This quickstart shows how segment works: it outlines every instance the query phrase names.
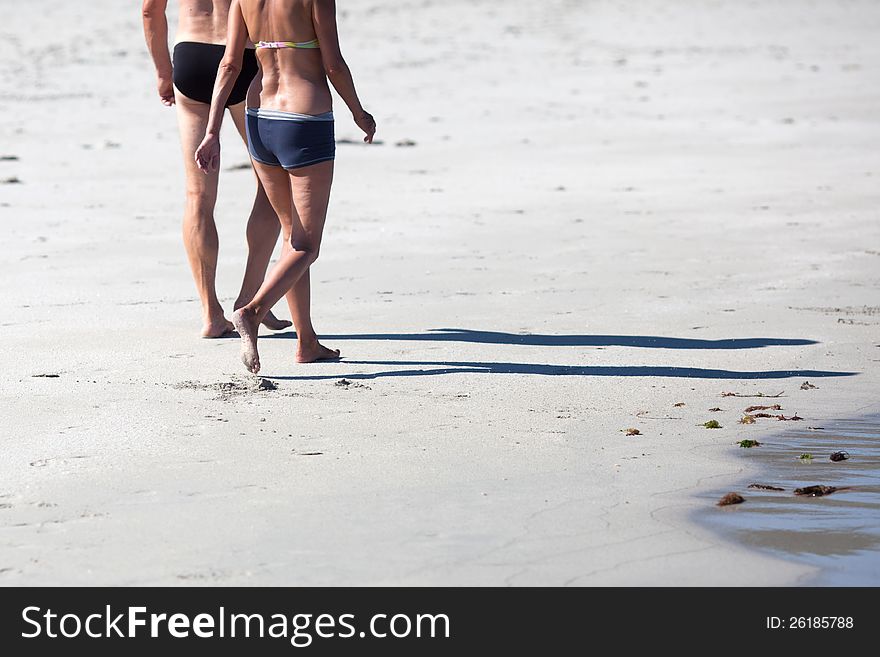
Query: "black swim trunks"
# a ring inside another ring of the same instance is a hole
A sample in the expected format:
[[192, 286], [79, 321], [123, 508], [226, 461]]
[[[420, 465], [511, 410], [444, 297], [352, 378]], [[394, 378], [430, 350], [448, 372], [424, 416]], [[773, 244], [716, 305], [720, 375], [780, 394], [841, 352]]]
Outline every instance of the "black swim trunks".
[[[225, 45], [190, 42], [180, 42], [175, 45], [173, 52], [173, 84], [185, 96], [193, 100], [204, 103], [210, 103], [219, 65], [225, 52]], [[254, 49], [245, 49], [242, 68], [225, 106], [238, 104], [245, 100], [248, 88], [258, 70], [258, 66]]]

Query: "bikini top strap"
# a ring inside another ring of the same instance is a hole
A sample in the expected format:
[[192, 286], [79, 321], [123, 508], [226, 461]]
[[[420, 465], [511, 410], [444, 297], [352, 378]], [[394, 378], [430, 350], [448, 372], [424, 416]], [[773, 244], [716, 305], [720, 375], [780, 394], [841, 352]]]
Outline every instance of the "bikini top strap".
[[317, 38], [312, 40], [304, 42], [280, 41], [260, 41], [255, 44], [256, 48], [283, 49], [283, 48], [306, 49], [315, 49], [319, 48], [319, 43]]

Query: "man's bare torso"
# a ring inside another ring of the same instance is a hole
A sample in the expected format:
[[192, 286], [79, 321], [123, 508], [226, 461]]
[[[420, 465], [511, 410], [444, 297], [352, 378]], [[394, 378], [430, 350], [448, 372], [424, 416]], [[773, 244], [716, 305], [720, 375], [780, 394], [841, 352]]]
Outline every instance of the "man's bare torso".
[[175, 42], [188, 41], [219, 44], [226, 44], [227, 22], [231, 0], [179, 0], [178, 27]]

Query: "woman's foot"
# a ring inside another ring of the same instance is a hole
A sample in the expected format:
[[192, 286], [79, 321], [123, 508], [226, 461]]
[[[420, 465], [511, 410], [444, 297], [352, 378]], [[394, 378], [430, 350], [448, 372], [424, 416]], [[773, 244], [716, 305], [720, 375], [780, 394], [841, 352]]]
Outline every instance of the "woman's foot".
[[234, 325], [221, 314], [217, 317], [210, 317], [206, 319], [201, 332], [201, 337], [211, 339], [215, 338], [230, 337], [234, 330]]
[[296, 356], [296, 361], [300, 363], [307, 363], [330, 360], [334, 360], [340, 358], [340, 351], [337, 349], [331, 349], [324, 346], [315, 339], [304, 344], [302, 340], [298, 341], [298, 346]]
[[272, 331], [279, 331], [288, 328], [292, 326], [292, 322], [288, 320], [284, 320], [277, 318], [270, 310], [262, 321], [262, 324]]
[[239, 334], [241, 339], [241, 359], [247, 370], [256, 375], [260, 369], [260, 363], [257, 348], [257, 342], [259, 323], [253, 313], [244, 308], [234, 311], [232, 322]]

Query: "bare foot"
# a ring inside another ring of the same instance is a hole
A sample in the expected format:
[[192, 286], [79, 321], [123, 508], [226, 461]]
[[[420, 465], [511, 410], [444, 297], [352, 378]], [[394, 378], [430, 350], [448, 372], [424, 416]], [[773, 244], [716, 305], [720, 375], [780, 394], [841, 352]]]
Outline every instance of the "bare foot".
[[239, 334], [241, 339], [241, 359], [247, 370], [254, 374], [258, 373], [260, 369], [260, 363], [257, 348], [257, 341], [259, 324], [253, 314], [242, 308], [234, 312], [232, 322]]
[[309, 363], [318, 361], [333, 360], [340, 358], [340, 351], [337, 349], [331, 349], [321, 345], [316, 339], [308, 344], [304, 345], [302, 341], [298, 341], [298, 346], [296, 356], [296, 361], [300, 363]]
[[272, 331], [279, 331], [288, 328], [292, 326], [292, 322], [288, 320], [282, 320], [278, 318], [270, 311], [269, 311], [262, 321], [262, 324]]
[[212, 318], [205, 321], [201, 334], [201, 338], [215, 338], [230, 337], [234, 330], [233, 324], [221, 315], [217, 318]]

